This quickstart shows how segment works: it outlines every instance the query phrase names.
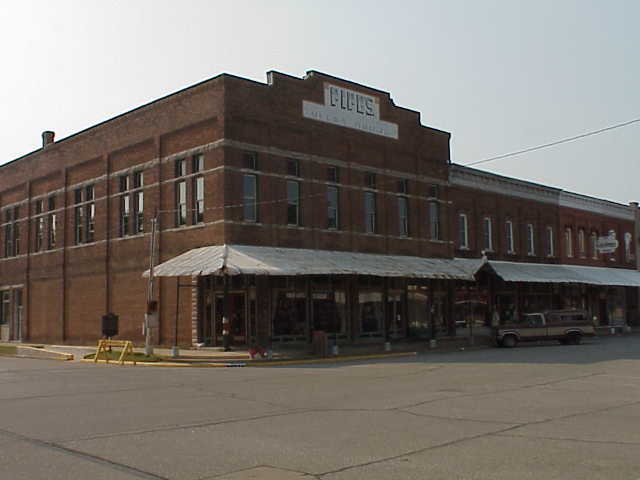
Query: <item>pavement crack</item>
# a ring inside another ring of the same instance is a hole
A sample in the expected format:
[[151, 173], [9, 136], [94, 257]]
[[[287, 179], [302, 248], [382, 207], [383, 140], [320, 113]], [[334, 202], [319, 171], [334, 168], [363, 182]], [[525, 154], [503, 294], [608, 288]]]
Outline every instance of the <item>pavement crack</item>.
[[318, 474], [319, 478], [329, 475], [348, 471], [354, 469], [382, 463], [423, 453], [429, 451], [444, 448], [465, 442], [482, 438], [500, 433], [507, 432], [519, 427], [516, 425], [493, 431], [461, 438], [423, 448], [410, 451], [395, 455], [357, 464], [351, 465], [334, 470], [325, 472]]
[[495, 436], [514, 438], [535, 439], [558, 441], [566, 441], [580, 443], [607, 445], [632, 446], [640, 445], [640, 442], [613, 441], [581, 439], [570, 437], [556, 437], [550, 436], [528, 435], [524, 435], [501, 433], [494, 433]]
[[28, 443], [34, 446], [77, 458], [114, 470], [126, 473], [135, 477], [147, 480], [169, 480], [168, 478], [127, 465], [110, 460], [102, 457], [64, 446], [58, 443], [37, 439], [6, 430], [0, 428], [0, 435], [22, 442]]

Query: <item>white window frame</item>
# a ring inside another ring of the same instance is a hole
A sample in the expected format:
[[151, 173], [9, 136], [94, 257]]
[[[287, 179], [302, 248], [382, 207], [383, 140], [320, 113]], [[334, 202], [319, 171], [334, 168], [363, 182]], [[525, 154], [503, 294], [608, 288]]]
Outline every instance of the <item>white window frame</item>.
[[535, 256], [535, 239], [534, 228], [532, 223], [527, 223], [526, 226], [527, 251], [527, 256]]
[[586, 250], [585, 237], [584, 230], [579, 228], [578, 233], [578, 253], [580, 258], [586, 258]]
[[508, 254], [515, 254], [515, 245], [513, 231], [513, 223], [510, 219], [505, 222], [505, 231], [507, 251]]
[[592, 250], [591, 255], [592, 255], [592, 259], [596, 260], [599, 258], [598, 254], [597, 245], [597, 239], [598, 237], [597, 232], [592, 232], [591, 235], [591, 246]]
[[494, 252], [493, 246], [492, 223], [491, 217], [485, 216], [483, 219], [483, 250], [489, 252]]
[[573, 258], [573, 243], [572, 230], [570, 227], [566, 227], [565, 230], [565, 253], [567, 258]]
[[554, 257], [555, 255], [555, 251], [554, 236], [553, 227], [551, 226], [547, 226], [546, 228], [547, 240], [547, 257]]

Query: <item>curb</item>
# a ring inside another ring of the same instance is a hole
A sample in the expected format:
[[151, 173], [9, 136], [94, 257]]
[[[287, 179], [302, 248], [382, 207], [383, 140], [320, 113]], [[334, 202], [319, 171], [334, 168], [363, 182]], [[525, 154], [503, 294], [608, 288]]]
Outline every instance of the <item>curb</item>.
[[75, 359], [73, 354], [49, 350], [41, 348], [19, 345], [18, 349], [32, 350], [33, 351], [42, 352], [56, 356], [56, 358], [45, 358], [36, 356], [18, 355], [20, 354], [15, 355], [16, 357], [23, 358], [39, 359], [48, 360], [52, 360], [69, 361]]
[[413, 357], [417, 356], [417, 352], [397, 352], [399, 353], [380, 354], [362, 355], [338, 357], [331, 357], [312, 359], [290, 360], [274, 361], [270, 361], [263, 363], [255, 363], [247, 364], [247, 367], [267, 367], [276, 366], [299, 365], [310, 364], [333, 363], [339, 363], [364, 360], [409, 357]]
[[[350, 356], [340, 357], [333, 357], [309, 359], [256, 362], [220, 363], [216, 362], [208, 363], [188, 363], [166, 362], [141, 362], [137, 361], [135, 366], [152, 367], [187, 368], [227, 368], [250, 367], [260, 368], [269, 367], [312, 364], [333, 363], [341, 363], [364, 360], [392, 358], [411, 357], [417, 356], [417, 352], [397, 352], [399, 353], [379, 354]], [[92, 359], [81, 359], [80, 361], [86, 363], [94, 363], [109, 365], [120, 366], [116, 359], [108, 363], [104, 360], [99, 360], [96, 362]], [[132, 361], [125, 361], [123, 365], [134, 366]]]
[[99, 360], [95, 363], [93, 359], [82, 359], [79, 361], [86, 363], [93, 363], [117, 366], [132, 366], [155, 367], [186, 368], [220, 368], [243, 367], [247, 365], [243, 363], [188, 363], [166, 362], [144, 362], [136, 361], [135, 366], [132, 361], [124, 361], [124, 365], [120, 365], [117, 360], [110, 360], [108, 364], [105, 360]]

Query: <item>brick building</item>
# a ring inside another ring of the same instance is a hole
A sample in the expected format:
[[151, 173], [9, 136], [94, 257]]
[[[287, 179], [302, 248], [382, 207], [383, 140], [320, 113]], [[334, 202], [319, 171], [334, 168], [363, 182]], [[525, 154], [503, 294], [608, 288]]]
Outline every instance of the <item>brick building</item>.
[[[41, 149], [0, 166], [0, 319], [3, 339], [79, 343], [93, 342], [100, 334], [100, 318], [109, 311], [119, 315], [120, 337], [142, 342], [141, 325], [147, 304], [148, 280], [141, 275], [150, 265], [152, 223], [156, 223], [154, 299], [159, 301], [159, 325], [153, 335], [160, 344], [219, 344], [224, 310], [236, 343], [307, 342], [313, 330], [330, 331], [339, 342], [362, 342], [439, 335], [466, 334], [467, 327], [488, 325], [491, 311], [551, 306], [563, 297], [612, 321], [622, 313], [626, 322], [637, 322], [636, 224], [637, 205], [625, 206], [450, 164], [449, 133], [420, 125], [420, 113], [396, 106], [388, 93], [312, 71], [302, 79], [270, 71], [266, 84], [224, 74], [138, 108], [59, 141], [45, 131]], [[516, 265], [525, 270], [532, 264], [581, 266], [590, 276], [554, 282], [552, 273], [529, 282], [506, 280], [500, 271]], [[622, 245], [611, 255], [593, 253], [594, 240], [613, 230]]]

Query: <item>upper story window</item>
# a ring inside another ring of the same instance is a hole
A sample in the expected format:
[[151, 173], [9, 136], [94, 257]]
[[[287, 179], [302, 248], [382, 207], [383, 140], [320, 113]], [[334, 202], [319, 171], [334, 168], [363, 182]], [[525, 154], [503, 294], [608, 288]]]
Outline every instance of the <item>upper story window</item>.
[[125, 236], [144, 232], [144, 193], [143, 189], [144, 183], [144, 171], [135, 171], [132, 175], [127, 174], [119, 177], [120, 194], [120, 236]]
[[300, 205], [300, 183], [296, 181], [287, 181], [287, 221], [288, 225], [296, 225], [296, 226], [301, 224]]
[[376, 211], [376, 203], [375, 192], [365, 191], [364, 194], [364, 201], [365, 223], [365, 231], [368, 233], [376, 233], [377, 220]]
[[439, 189], [437, 184], [429, 184], [427, 193], [429, 198], [438, 198], [439, 196]]
[[440, 213], [440, 206], [438, 202], [434, 200], [430, 200], [428, 203], [429, 207], [429, 232], [431, 240], [441, 240]]
[[176, 227], [186, 225], [187, 221], [187, 185], [186, 180], [181, 180], [175, 183], [175, 200], [176, 222]]
[[578, 234], [578, 249], [580, 258], [586, 258], [586, 249], [585, 234], [583, 229], [579, 229]]
[[243, 155], [243, 167], [247, 169], [253, 170], [257, 170], [258, 168], [258, 156], [257, 152], [245, 152]]
[[35, 225], [35, 251], [39, 252], [45, 249], [45, 216], [43, 215], [45, 202], [44, 199], [40, 199], [35, 202], [35, 212], [36, 218], [34, 219]]
[[287, 159], [287, 175], [292, 176], [299, 177], [300, 175], [300, 167], [299, 160], [297, 159]]
[[572, 229], [568, 227], [565, 230], [565, 251], [566, 257], [571, 258], [573, 257], [573, 244]]
[[490, 217], [483, 217], [483, 249], [486, 251], [493, 251], [492, 236], [492, 221]]
[[257, 176], [253, 174], [243, 174], [243, 221], [256, 222], [258, 217], [257, 206]]
[[180, 158], [175, 160], [175, 177], [181, 177], [186, 175], [187, 171], [186, 167], [187, 167], [186, 161], [184, 158]]
[[204, 170], [204, 155], [200, 153], [201, 154], [197, 154], [193, 155], [192, 160], [192, 173], [196, 173], [201, 172]]
[[554, 257], [555, 255], [554, 234], [553, 227], [547, 225], [546, 230], [546, 253], [547, 257]]
[[535, 233], [533, 224], [529, 223], [526, 226], [527, 253], [530, 257], [535, 255]]
[[468, 249], [469, 247], [468, 223], [468, 219], [466, 213], [460, 213], [458, 216], [458, 233], [459, 249]]
[[597, 241], [598, 235], [596, 231], [593, 231], [590, 236], [591, 250], [591, 255], [592, 259], [597, 260], [598, 258]]
[[19, 216], [19, 206], [14, 206], [14, 207], [6, 209], [4, 213], [4, 220], [5, 224], [4, 231], [5, 236], [4, 251], [4, 257], [10, 257], [20, 255], [20, 226], [18, 222]]
[[408, 180], [406, 179], [399, 179], [397, 185], [398, 193], [404, 194], [408, 194], [409, 193]]
[[339, 171], [338, 167], [334, 166], [330, 166], [328, 167], [327, 168], [327, 181], [333, 183], [338, 183], [339, 181]]
[[632, 234], [628, 232], [627, 231], [624, 235], [624, 243], [625, 259], [627, 262], [633, 259], [633, 256], [631, 248], [632, 244]]
[[83, 188], [77, 188], [74, 192], [75, 207], [74, 208], [74, 219], [75, 243], [80, 244], [93, 242], [95, 233], [95, 191], [93, 185], [88, 185]]
[[47, 249], [55, 249], [57, 242], [57, 215], [55, 211], [56, 207], [55, 200], [55, 196], [48, 197], [48, 210], [49, 212], [47, 220]]
[[399, 235], [403, 237], [409, 236], [409, 225], [408, 202], [408, 197], [400, 196], [397, 198], [398, 202], [398, 208], [399, 230]]
[[511, 254], [515, 253], [515, 244], [513, 227], [513, 223], [510, 219], [505, 222], [505, 237], [507, 249], [507, 253]]
[[368, 188], [375, 189], [376, 187], [376, 174], [372, 172], [366, 172], [365, 175], [365, 186]]
[[339, 192], [338, 187], [334, 186], [327, 186], [327, 200], [328, 212], [327, 210], [328, 217], [327, 224], [327, 228], [332, 229], [339, 229]]

